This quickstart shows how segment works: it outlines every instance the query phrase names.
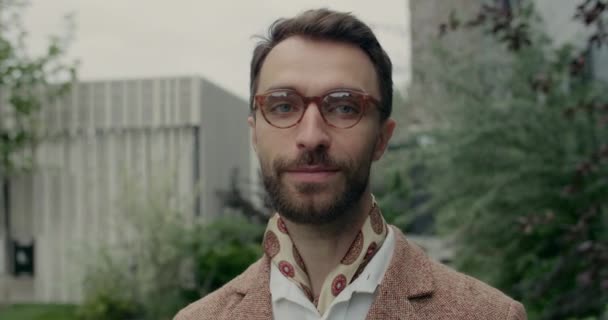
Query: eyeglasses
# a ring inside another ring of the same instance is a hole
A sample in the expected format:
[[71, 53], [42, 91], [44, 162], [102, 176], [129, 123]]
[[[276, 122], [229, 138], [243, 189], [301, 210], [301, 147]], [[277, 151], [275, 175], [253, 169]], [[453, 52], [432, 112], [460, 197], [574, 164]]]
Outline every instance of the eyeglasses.
[[259, 94], [254, 97], [254, 110], [259, 108], [265, 120], [271, 125], [277, 128], [289, 128], [295, 126], [301, 121], [306, 110], [312, 101], [316, 104], [325, 123], [335, 128], [346, 129], [353, 127], [361, 120], [371, 102], [380, 107], [380, 102], [368, 94], [351, 90], [343, 89], [329, 92], [323, 96], [304, 97], [294, 90], [282, 89], [268, 92], [264, 94]]

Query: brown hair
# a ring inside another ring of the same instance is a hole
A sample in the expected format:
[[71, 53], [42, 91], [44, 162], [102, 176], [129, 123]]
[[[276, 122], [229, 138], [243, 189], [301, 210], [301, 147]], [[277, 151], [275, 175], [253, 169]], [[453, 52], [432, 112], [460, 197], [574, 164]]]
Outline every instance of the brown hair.
[[276, 20], [269, 28], [267, 37], [263, 38], [255, 47], [251, 63], [250, 76], [250, 108], [253, 108], [253, 98], [257, 90], [260, 70], [269, 52], [280, 42], [292, 36], [302, 36], [317, 40], [327, 40], [341, 42], [355, 45], [365, 52], [372, 62], [377, 73], [379, 90], [381, 94], [380, 100], [381, 104], [380, 109], [382, 121], [390, 116], [392, 109], [392, 96], [393, 92], [392, 73], [392, 65], [390, 59], [379, 43], [369, 26], [349, 13], [338, 12], [327, 9], [316, 9], [303, 12], [292, 18]]

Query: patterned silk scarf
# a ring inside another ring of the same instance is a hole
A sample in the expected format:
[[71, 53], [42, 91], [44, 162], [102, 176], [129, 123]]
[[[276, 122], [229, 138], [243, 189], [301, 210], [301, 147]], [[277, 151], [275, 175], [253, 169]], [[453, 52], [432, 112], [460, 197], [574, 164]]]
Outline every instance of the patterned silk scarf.
[[265, 233], [263, 245], [265, 253], [270, 257], [272, 262], [284, 276], [298, 285], [309, 299], [316, 305], [318, 311], [323, 315], [332, 302], [347, 285], [351, 283], [358, 277], [375, 254], [382, 245], [388, 233], [387, 225], [374, 200], [373, 205], [365, 222], [338, 266], [328, 274], [324, 281], [318, 300], [313, 295], [306, 266], [290, 236], [282, 218], [277, 213], [270, 219]]

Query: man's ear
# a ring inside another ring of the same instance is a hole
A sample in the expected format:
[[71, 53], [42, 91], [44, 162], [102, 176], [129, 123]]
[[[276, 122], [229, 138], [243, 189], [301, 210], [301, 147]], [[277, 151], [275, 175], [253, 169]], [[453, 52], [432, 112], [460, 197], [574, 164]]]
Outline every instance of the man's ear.
[[396, 122], [390, 118], [386, 120], [381, 124], [380, 133], [378, 136], [373, 156], [374, 161], [380, 160], [383, 155], [393, 134], [394, 130], [396, 126]]
[[255, 128], [255, 119], [253, 115], [249, 115], [247, 120], [250, 128], [251, 143], [254, 150], [255, 151], [257, 152], [257, 140]]

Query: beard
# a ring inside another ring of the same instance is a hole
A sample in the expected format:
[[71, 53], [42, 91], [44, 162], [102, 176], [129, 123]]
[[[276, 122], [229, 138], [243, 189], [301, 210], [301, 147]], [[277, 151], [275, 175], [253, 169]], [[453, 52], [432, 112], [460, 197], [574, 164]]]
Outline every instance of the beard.
[[[371, 151], [369, 158], [362, 161], [358, 165], [352, 162], [335, 160], [330, 157], [325, 149], [315, 149], [301, 154], [297, 159], [290, 161], [280, 158], [269, 164], [262, 163], [261, 167], [263, 182], [271, 205], [281, 216], [297, 224], [318, 225], [323, 225], [338, 221], [355, 211], [368, 184], [371, 165]], [[322, 183], [297, 183], [292, 190], [282, 178], [287, 169], [306, 165], [310, 166], [315, 165], [338, 168], [338, 174], [342, 174], [343, 178], [341, 185], [333, 185]]]

